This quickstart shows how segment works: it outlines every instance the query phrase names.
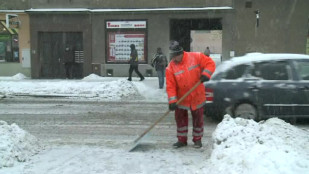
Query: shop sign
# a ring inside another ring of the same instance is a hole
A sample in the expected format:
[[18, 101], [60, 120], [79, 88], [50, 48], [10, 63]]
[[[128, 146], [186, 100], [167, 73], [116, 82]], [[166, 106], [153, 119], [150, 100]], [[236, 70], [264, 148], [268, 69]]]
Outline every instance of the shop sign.
[[18, 15], [14, 14], [6, 14], [6, 26], [9, 28], [19, 28], [20, 22], [19, 17], [18, 19]]
[[135, 28], [133, 29], [140, 28], [146, 28], [146, 21], [107, 21], [106, 24], [106, 28], [108, 29], [125, 28]]

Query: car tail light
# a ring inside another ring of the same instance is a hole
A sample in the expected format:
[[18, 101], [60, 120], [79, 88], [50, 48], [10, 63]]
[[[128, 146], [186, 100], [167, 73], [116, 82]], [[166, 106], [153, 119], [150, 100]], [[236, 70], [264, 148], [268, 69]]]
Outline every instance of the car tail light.
[[206, 103], [213, 103], [213, 99], [214, 95], [213, 89], [209, 88], [207, 88], [205, 89], [206, 93]]

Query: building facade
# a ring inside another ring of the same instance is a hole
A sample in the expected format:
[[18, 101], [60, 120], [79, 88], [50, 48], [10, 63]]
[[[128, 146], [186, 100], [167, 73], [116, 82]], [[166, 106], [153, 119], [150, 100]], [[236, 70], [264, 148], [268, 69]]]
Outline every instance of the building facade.
[[10, 1], [6, 5], [7, 9], [0, 11], [4, 15], [20, 9], [20, 15], [27, 16], [21, 20], [21, 26], [26, 27], [19, 30], [19, 41], [25, 43], [19, 47], [19, 62], [0, 62], [0, 76], [4, 74], [2, 68], [19, 64], [17, 71], [27, 70], [32, 78], [65, 78], [64, 57], [65, 48], [71, 46], [75, 56], [74, 69], [74, 78], [82, 78], [93, 73], [103, 76], [114, 76], [123, 77], [128, 75], [129, 45], [135, 44], [139, 53], [140, 71], [146, 76], [155, 76], [155, 70], [149, 65], [157, 47], [161, 47], [164, 53], [168, 55], [169, 40], [178, 40], [183, 47], [185, 51], [201, 51], [209, 45], [213, 57], [223, 61], [235, 56], [241, 56], [248, 52], [266, 52], [297, 53], [306, 54], [308, 31], [309, 1], [303, 0], [275, 0], [271, 1], [263, 0], [195, 0], [191, 1], [181, 0], [172, 0], [166, 2], [162, 0], [151, 1], [143, 0], [128, 1], [124, 0], [115, 1], [107, 0], [99, 0], [86, 2], [82, 0], [28, 0], [10, 11]]

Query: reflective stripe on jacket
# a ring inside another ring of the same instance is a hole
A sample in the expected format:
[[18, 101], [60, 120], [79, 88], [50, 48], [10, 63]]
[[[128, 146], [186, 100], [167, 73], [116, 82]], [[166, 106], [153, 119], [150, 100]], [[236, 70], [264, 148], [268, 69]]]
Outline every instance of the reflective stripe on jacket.
[[[187, 92], [199, 81], [202, 74], [210, 78], [215, 69], [215, 63], [210, 57], [206, 56], [202, 53], [198, 52], [185, 52], [184, 50], [183, 58], [181, 62], [176, 64], [174, 61], [171, 61], [166, 69], [166, 89], [168, 96], [168, 102], [172, 103], [176, 102]], [[178, 105], [179, 108], [190, 110], [190, 109], [195, 110], [203, 106], [206, 100], [205, 93], [205, 88], [203, 84], [201, 84]]]

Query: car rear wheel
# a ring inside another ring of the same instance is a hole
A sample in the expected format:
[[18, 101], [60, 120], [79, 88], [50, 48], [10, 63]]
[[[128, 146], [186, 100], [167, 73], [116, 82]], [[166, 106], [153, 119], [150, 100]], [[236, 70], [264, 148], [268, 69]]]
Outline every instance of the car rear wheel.
[[257, 118], [258, 117], [256, 108], [252, 105], [247, 103], [242, 103], [244, 104], [240, 104], [235, 108], [234, 112], [234, 116], [237, 117], [239, 117], [247, 119], [251, 119], [256, 120]]

